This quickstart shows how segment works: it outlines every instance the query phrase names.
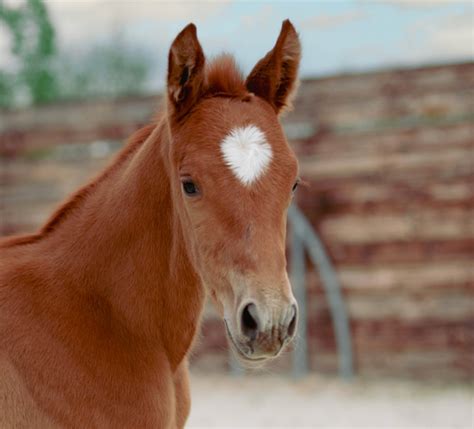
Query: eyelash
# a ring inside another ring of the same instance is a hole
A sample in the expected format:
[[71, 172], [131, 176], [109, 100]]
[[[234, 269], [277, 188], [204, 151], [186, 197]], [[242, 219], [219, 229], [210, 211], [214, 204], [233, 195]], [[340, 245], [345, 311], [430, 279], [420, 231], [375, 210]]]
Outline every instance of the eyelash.
[[300, 180], [299, 177], [295, 182], [292, 188], [292, 192], [293, 194], [296, 190], [299, 184]]

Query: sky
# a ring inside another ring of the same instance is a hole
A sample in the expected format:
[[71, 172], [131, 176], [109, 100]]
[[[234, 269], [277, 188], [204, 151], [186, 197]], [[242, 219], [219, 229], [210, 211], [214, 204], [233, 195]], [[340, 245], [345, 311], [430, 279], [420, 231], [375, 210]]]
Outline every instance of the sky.
[[[45, 0], [57, 32], [60, 49], [71, 52], [89, 49], [96, 45], [109, 43], [118, 38], [127, 45], [144, 53], [149, 57], [153, 72], [150, 84], [152, 88], [160, 89], [163, 85], [167, 54], [171, 41], [186, 24], [193, 22], [198, 26], [198, 36], [207, 56], [212, 56], [224, 51], [234, 53], [245, 74], [272, 47], [278, 35], [282, 20], [290, 18], [301, 37], [303, 48], [301, 76], [308, 77], [393, 67], [472, 60], [474, 55], [474, 2], [451, 0], [375, 0], [245, 1], [230, 0], [208, 1], [111, 0]], [[8, 42], [0, 40], [0, 68], [2, 51], [6, 49]], [[17, 3], [22, 0], [3, 0], [7, 3]]]

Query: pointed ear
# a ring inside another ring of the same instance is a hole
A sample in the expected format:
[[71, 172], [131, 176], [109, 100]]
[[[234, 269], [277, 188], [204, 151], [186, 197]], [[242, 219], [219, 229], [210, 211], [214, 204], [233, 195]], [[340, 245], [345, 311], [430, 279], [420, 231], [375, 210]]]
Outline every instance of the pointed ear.
[[278, 114], [286, 109], [291, 109], [292, 105], [291, 103], [296, 91], [298, 84], [297, 76], [301, 55], [301, 46], [297, 32], [289, 20], [285, 20], [282, 25], [281, 32], [273, 49], [263, 58], [257, 63], [247, 78], [246, 83], [247, 89], [270, 103]]
[[168, 66], [167, 89], [169, 104], [173, 113], [181, 116], [188, 112], [191, 107], [196, 103], [201, 94], [204, 80], [204, 71], [205, 59], [203, 51], [197, 37], [196, 26], [191, 23], [184, 28], [177, 36], [173, 42], [170, 49], [168, 59]]

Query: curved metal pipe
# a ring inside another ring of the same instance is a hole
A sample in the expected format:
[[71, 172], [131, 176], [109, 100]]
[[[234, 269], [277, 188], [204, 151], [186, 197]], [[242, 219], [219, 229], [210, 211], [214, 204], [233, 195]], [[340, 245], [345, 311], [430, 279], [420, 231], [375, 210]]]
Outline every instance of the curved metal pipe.
[[[292, 244], [297, 244], [292, 250], [295, 254], [294, 259], [292, 256], [292, 265], [295, 264], [297, 268], [292, 268], [292, 273], [295, 277], [296, 283], [295, 288], [304, 290], [301, 286], [301, 273], [293, 272], [293, 269], [301, 271], [301, 267], [303, 263], [303, 277], [304, 275], [304, 249], [298, 249], [300, 240], [308, 252], [313, 263], [318, 269], [321, 276], [322, 282], [328, 301], [334, 326], [339, 360], [339, 372], [342, 377], [348, 379], [352, 377], [354, 373], [351, 336], [347, 312], [341, 292], [341, 288], [334, 269], [328, 257], [321, 241], [307, 219], [294, 203], [289, 209], [288, 218], [292, 228]], [[301, 355], [295, 354], [295, 360], [302, 360]], [[301, 338], [300, 341], [306, 341], [306, 338]], [[303, 295], [303, 301], [298, 303], [305, 302], [305, 298]]]

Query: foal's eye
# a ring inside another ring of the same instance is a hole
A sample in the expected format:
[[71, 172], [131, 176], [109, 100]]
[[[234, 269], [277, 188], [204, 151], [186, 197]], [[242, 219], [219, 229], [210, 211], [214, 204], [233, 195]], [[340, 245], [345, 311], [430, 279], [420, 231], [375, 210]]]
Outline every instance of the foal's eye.
[[199, 194], [199, 191], [196, 185], [190, 180], [186, 180], [182, 182], [183, 191], [184, 191], [186, 195], [191, 196], [195, 196]]

